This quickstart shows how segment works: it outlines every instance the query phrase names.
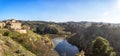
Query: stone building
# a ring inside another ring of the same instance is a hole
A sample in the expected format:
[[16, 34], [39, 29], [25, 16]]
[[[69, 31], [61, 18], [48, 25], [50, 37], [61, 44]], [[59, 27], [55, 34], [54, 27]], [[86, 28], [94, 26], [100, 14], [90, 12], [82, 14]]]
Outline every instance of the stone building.
[[21, 23], [18, 22], [14, 23], [13, 22], [9, 24], [6, 26], [10, 29], [17, 30], [17, 29], [21, 29], [22, 27], [21, 28]]
[[27, 27], [23, 26], [25, 27], [23, 27], [21, 22], [17, 21], [13, 19], [14, 20], [8, 20], [4, 22], [0, 22], [0, 28], [2, 28], [6, 26], [9, 30], [18, 31], [16, 32], [23, 33], [27, 33], [27, 29], [25, 29], [30, 27], [25, 26]]
[[10, 21], [6, 21], [6, 26], [10, 29], [14, 30], [21, 29], [22, 28], [21, 24], [22, 25], [21, 23], [15, 20], [8, 20]]
[[27, 32], [27, 30], [25, 29], [17, 29], [19, 30], [14, 30], [22, 34], [28, 33]]

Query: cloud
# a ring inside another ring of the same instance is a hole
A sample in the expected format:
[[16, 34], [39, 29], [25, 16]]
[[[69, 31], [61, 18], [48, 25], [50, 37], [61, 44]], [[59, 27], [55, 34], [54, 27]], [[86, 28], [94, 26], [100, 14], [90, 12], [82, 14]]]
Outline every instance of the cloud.
[[104, 12], [103, 14], [104, 16], [108, 16], [109, 14], [109, 12]]
[[117, 0], [117, 8], [120, 9], [120, 0]]

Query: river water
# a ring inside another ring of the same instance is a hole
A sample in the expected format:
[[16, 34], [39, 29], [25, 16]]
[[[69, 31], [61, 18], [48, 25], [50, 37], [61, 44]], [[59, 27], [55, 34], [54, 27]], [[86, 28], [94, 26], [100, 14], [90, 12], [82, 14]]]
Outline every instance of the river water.
[[54, 44], [54, 49], [58, 52], [59, 56], [75, 56], [75, 53], [76, 55], [79, 51], [79, 50], [76, 46], [72, 45], [71, 44], [66, 41], [68, 40], [56, 38], [54, 39], [52, 39]]

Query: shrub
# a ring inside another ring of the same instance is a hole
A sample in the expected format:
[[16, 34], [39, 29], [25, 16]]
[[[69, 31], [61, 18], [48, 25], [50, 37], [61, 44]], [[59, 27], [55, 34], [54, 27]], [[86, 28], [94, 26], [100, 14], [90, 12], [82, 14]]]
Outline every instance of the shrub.
[[7, 31], [3, 33], [3, 36], [8, 36], [10, 32], [8, 31]]
[[93, 42], [92, 48], [93, 52], [93, 56], [116, 56], [116, 51], [115, 53], [112, 47], [110, 47], [110, 45], [108, 41], [108, 40], [105, 39], [101, 37], [97, 37]]

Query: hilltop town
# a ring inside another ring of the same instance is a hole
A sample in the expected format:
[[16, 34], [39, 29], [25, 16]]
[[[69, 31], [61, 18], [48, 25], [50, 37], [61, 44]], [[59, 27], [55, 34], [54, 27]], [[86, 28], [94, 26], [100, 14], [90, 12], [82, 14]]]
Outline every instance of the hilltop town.
[[27, 30], [31, 28], [30, 27], [25, 25], [22, 25], [22, 23], [16, 20], [12, 19], [13, 20], [8, 20], [0, 22], [0, 29], [6, 30], [7, 29], [12, 31], [16, 31], [22, 34], [28, 33], [27, 32]]

